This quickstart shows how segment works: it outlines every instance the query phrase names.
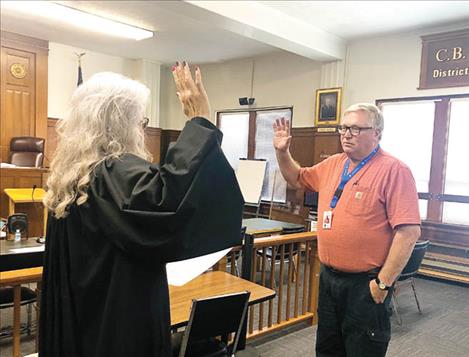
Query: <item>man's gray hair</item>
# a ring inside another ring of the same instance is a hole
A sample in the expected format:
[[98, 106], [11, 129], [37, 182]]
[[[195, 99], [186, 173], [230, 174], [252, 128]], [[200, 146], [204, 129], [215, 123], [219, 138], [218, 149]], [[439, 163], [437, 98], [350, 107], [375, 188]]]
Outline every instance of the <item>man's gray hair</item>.
[[362, 111], [366, 112], [368, 115], [370, 126], [377, 130], [379, 133], [380, 140], [384, 127], [384, 120], [383, 115], [380, 109], [376, 106], [372, 104], [368, 103], [358, 103], [354, 104], [347, 108], [343, 114], [344, 118], [348, 113]]

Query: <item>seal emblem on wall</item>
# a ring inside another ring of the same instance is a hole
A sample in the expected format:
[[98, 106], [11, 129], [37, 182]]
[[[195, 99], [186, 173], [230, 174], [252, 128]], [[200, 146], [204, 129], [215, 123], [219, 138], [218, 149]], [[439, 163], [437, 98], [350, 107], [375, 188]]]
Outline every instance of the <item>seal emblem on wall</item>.
[[10, 67], [10, 72], [15, 78], [19, 79], [23, 79], [26, 75], [26, 69], [24, 65], [19, 63], [13, 63]]

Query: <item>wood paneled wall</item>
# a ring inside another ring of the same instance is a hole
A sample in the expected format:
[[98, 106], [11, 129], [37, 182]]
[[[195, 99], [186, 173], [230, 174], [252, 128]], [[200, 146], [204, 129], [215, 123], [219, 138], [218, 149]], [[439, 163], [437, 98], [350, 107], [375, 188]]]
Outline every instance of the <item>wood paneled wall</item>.
[[[153, 158], [153, 162], [157, 163], [161, 162], [160, 161], [162, 142], [162, 129], [158, 128], [148, 127], [145, 130], [145, 140], [148, 151], [152, 154]], [[47, 123], [47, 142], [50, 144], [46, 147], [45, 158], [45, 167], [49, 167], [55, 151], [57, 146], [57, 142], [58, 138], [56, 130], [56, 126], [59, 119], [55, 118], [48, 118]]]
[[321, 131], [325, 128], [311, 127], [306, 127], [304, 128], [292, 128], [291, 134], [292, 138], [291, 146], [290, 150], [293, 158], [302, 166], [311, 166], [318, 163], [331, 155], [342, 152], [340, 141], [340, 136], [334, 127], [325, 129], [331, 131]]
[[[332, 155], [343, 151], [340, 144], [340, 136], [334, 128], [334, 131], [321, 132], [324, 128], [320, 128], [318, 133], [318, 127], [300, 127], [291, 129], [292, 140], [290, 150], [292, 157], [303, 167], [312, 166]], [[288, 188], [287, 191], [287, 200], [293, 204], [303, 206], [303, 190]], [[333, 130], [332, 126], [331, 129], [328, 128], [327, 130]]]
[[47, 140], [48, 144], [46, 147], [44, 162], [44, 166], [46, 167], [50, 167], [51, 162], [57, 146], [58, 136], [56, 130], [56, 125], [59, 119], [53, 118], [48, 118], [47, 123], [47, 137], [46, 142]]
[[161, 143], [161, 135], [162, 131], [160, 128], [148, 127], [145, 130], [145, 140], [146, 146], [148, 151], [152, 154], [153, 158], [152, 162], [156, 163], [160, 163]]
[[313, 148], [313, 164], [317, 164], [330, 156], [343, 151], [340, 142], [340, 135], [335, 128], [330, 127], [335, 131], [320, 131], [324, 129], [324, 128], [313, 127], [313, 132], [314, 141]]
[[314, 148], [314, 144], [313, 127], [303, 127], [301, 128], [292, 128], [291, 132], [292, 138], [290, 149], [291, 154], [294, 159], [302, 166], [313, 166]]
[[1, 52], [0, 65], [1, 69], [0, 88], [1, 95], [0, 102], [0, 115], [1, 119], [0, 130], [0, 161], [9, 162], [9, 147], [11, 138], [17, 136], [33, 136], [47, 138], [47, 112], [48, 68], [48, 41], [41, 40], [2, 31], [1, 35]]

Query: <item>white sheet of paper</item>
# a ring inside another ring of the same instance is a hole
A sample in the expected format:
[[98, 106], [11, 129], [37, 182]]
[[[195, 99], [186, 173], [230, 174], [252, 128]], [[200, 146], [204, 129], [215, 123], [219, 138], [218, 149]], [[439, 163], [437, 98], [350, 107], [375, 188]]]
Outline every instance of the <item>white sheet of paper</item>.
[[246, 203], [251, 204], [259, 204], [260, 199], [265, 178], [266, 168], [267, 162], [260, 160], [246, 160], [240, 159], [238, 165], [236, 172], [236, 176], [241, 192]]
[[168, 285], [181, 286], [187, 283], [201, 274], [211, 267], [231, 250], [230, 248], [224, 250], [202, 256], [185, 260], [170, 263], [166, 264]]
[[41, 245], [43, 246], [31, 247], [19, 248], [11, 249], [9, 250], [15, 253], [24, 253], [37, 252], [44, 251], [45, 249], [45, 245]]

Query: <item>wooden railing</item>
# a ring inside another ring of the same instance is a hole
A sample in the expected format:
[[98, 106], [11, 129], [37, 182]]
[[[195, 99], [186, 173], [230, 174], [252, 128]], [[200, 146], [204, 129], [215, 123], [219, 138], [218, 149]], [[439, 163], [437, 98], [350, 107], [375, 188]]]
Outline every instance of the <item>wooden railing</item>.
[[[251, 271], [250, 280], [256, 283], [272, 289], [276, 291], [276, 298], [250, 307], [248, 321], [248, 339], [264, 335], [306, 320], [312, 324], [316, 323], [316, 315], [318, 291], [319, 271], [319, 261], [317, 255], [316, 234], [311, 232], [300, 233], [260, 238], [255, 239], [252, 249]], [[230, 257], [216, 268], [226, 270], [236, 275], [236, 268], [234, 263], [240, 255], [241, 247], [236, 247], [229, 253]]]

